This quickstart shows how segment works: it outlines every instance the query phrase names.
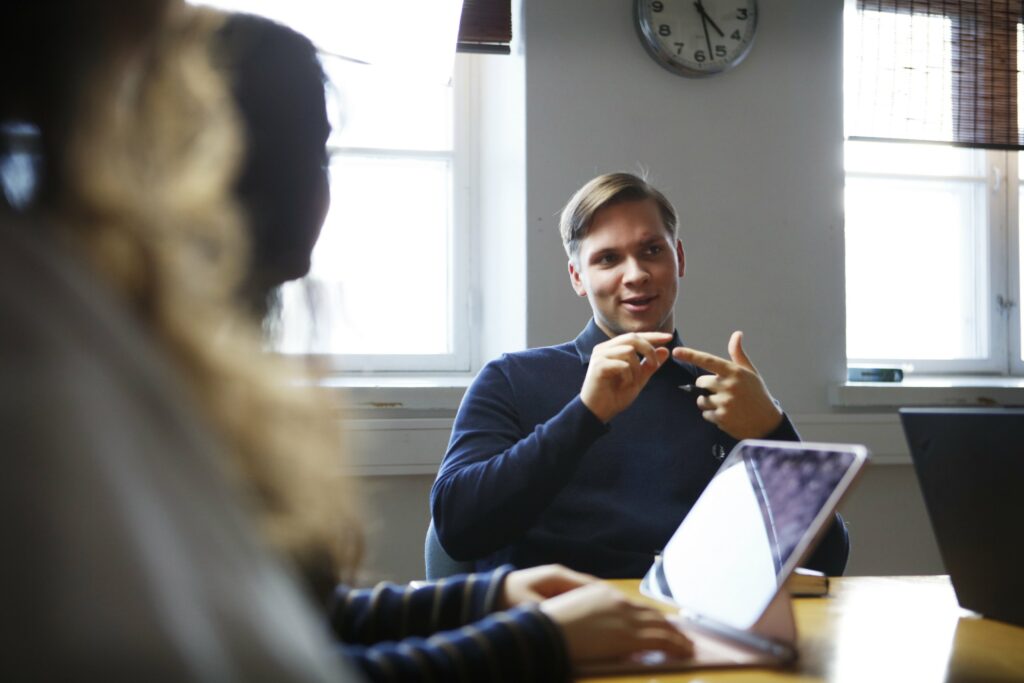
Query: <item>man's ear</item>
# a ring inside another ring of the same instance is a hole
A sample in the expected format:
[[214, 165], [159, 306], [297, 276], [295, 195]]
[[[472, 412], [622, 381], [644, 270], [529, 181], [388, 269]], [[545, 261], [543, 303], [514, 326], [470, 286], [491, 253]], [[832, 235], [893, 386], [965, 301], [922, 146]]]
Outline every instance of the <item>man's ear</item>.
[[676, 253], [679, 270], [679, 278], [683, 278], [685, 273], [685, 254], [681, 240], [676, 239]]
[[572, 287], [579, 297], [587, 297], [586, 289], [582, 281], [579, 269], [571, 257], [568, 262], [568, 270]]

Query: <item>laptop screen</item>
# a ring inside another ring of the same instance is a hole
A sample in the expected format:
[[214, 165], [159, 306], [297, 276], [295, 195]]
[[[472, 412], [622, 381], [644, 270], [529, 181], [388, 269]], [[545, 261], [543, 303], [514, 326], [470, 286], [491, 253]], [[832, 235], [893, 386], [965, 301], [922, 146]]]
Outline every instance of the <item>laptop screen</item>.
[[736, 446], [671, 539], [663, 554], [663, 588], [667, 588], [673, 601], [683, 609], [744, 630], [755, 623], [797, 563], [802, 559], [821, 527], [830, 520], [834, 507], [867, 456], [864, 447], [746, 440]]
[[1024, 504], [1024, 409], [1004, 407], [902, 408], [900, 414], [923, 497], [943, 561], [961, 606], [993, 618], [1024, 626], [1024, 582], [1020, 581], [1021, 568], [1024, 564], [1024, 543], [1020, 542]]

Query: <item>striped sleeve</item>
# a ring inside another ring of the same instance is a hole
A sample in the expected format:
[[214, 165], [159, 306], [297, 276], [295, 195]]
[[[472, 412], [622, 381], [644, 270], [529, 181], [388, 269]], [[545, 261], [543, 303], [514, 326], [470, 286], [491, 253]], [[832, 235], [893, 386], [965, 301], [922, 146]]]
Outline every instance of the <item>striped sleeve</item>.
[[429, 636], [439, 631], [454, 629], [479, 620], [494, 611], [502, 591], [505, 578], [512, 569], [508, 565], [490, 572], [449, 577], [419, 588], [383, 583], [371, 589], [352, 589], [342, 585], [336, 588], [328, 607], [331, 628], [336, 636], [345, 642], [369, 645], [385, 640], [396, 640], [412, 636]]
[[348, 658], [366, 674], [369, 680], [377, 682], [447, 682], [474, 683], [478, 681], [517, 683], [521, 681], [552, 683], [570, 680], [571, 670], [563, 640], [555, 625], [533, 605], [494, 613], [478, 621], [452, 630], [442, 631], [427, 637], [412, 636], [396, 641], [385, 641], [372, 645], [340, 645]]
[[488, 573], [452, 577], [420, 588], [383, 584], [365, 591], [338, 586], [329, 606], [330, 625], [344, 652], [373, 681], [569, 681], [570, 666], [563, 639], [555, 624], [535, 607], [522, 607], [500, 612], [495, 611], [506, 577], [512, 567], [505, 566]]

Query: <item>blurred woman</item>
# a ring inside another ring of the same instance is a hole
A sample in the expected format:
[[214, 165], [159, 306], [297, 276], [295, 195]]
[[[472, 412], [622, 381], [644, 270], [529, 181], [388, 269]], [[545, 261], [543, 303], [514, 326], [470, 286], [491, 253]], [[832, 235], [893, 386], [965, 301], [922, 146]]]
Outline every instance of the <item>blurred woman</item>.
[[319, 618], [272, 546], [311, 565], [324, 564], [322, 548], [333, 548], [343, 566], [353, 548], [338, 540], [346, 527], [326, 468], [336, 441], [317, 399], [297, 390], [260, 350], [259, 340], [233, 302], [243, 268], [246, 238], [229, 197], [239, 140], [229, 93], [209, 64], [209, 40], [220, 19], [177, 2], [154, 0], [72, 0], [60, 3], [4, 2], [0, 10], [0, 120], [10, 129], [34, 131], [39, 162], [32, 199], [0, 205], [0, 413], [4, 467], [0, 493], [5, 656], [0, 661], [3, 680], [67, 680], [71, 679], [327, 681], [352, 678], [340, 657], [332, 655]]
[[[372, 680], [559, 681], [569, 679], [573, 664], [625, 655], [638, 650], [663, 649], [677, 656], [690, 653], [689, 641], [658, 612], [633, 602], [595, 578], [550, 565], [517, 572], [506, 566], [490, 573], [456, 577], [420, 589], [384, 584], [365, 591], [338, 585], [328, 601], [329, 621], [344, 650]], [[260, 16], [232, 15], [219, 34], [218, 62], [227, 75], [247, 134], [242, 168], [234, 191], [249, 222], [252, 245], [242, 298], [254, 312], [265, 314], [275, 288], [308, 272], [312, 250], [324, 220], [329, 202], [326, 145], [329, 129], [324, 92], [324, 77], [315, 46], [301, 34]]]

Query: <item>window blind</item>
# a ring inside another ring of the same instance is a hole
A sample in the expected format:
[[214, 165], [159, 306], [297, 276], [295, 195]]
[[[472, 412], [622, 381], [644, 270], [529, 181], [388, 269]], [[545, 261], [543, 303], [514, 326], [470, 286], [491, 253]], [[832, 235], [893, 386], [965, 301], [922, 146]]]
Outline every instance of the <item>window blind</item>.
[[855, 16], [846, 18], [855, 22], [846, 46], [846, 132], [849, 139], [894, 140], [950, 143], [961, 146], [1013, 150], [1024, 149], [1020, 96], [1023, 85], [1021, 67], [1024, 57], [1023, 0], [856, 0]]
[[457, 50], [461, 52], [480, 52], [509, 54], [512, 34], [511, 19], [511, 0], [464, 0], [458, 36]]

